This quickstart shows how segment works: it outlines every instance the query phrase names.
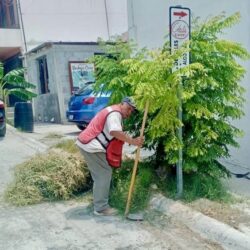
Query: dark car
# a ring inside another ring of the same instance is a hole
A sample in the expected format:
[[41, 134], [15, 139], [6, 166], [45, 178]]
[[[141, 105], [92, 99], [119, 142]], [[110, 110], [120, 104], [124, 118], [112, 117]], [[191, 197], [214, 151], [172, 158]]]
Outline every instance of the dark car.
[[66, 113], [66, 116], [68, 121], [76, 124], [79, 129], [83, 130], [89, 123], [96, 114], [102, 109], [108, 105], [110, 97], [110, 93], [109, 92], [105, 92], [101, 90], [99, 91], [94, 91], [94, 83], [92, 82], [88, 82], [90, 83], [86, 83], [84, 87], [80, 88], [70, 99], [68, 103], [68, 109]]
[[5, 136], [6, 132], [6, 123], [5, 112], [5, 108], [4, 104], [0, 99], [0, 135], [1, 137]]

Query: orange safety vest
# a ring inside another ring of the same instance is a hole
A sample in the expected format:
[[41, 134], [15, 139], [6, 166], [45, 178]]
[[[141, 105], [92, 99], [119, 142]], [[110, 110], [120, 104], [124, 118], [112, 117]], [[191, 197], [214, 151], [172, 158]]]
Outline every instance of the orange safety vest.
[[[81, 143], [85, 144], [89, 143], [92, 139], [97, 139], [106, 151], [106, 158], [108, 162], [111, 167], [117, 168], [121, 166], [122, 152], [122, 150], [124, 142], [119, 140], [115, 138], [109, 140], [103, 131], [106, 120], [109, 114], [113, 112], [117, 112], [121, 113], [121, 111], [119, 105], [113, 105], [108, 107], [107, 107], [100, 111], [91, 121], [85, 130], [84, 130], [79, 134], [78, 139]], [[98, 137], [101, 133], [102, 134], [107, 144], [106, 144]]]

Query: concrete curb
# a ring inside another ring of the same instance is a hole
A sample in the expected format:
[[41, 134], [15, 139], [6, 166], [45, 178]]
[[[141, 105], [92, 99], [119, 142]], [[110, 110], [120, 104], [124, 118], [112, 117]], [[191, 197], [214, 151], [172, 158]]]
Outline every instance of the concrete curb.
[[216, 242], [226, 249], [249, 250], [250, 248], [250, 238], [243, 233], [233, 228], [228, 225], [218, 221], [199, 212], [195, 211], [179, 202], [168, 199], [161, 194], [157, 194], [152, 197], [150, 204], [152, 208], [165, 214], [175, 218], [183, 223], [187, 226], [193, 231], [199, 234], [204, 238]]
[[15, 128], [7, 124], [7, 130], [13, 134], [14, 134], [22, 138], [24, 143], [39, 153], [45, 152], [49, 147], [46, 145], [34, 139], [29, 137], [29, 133], [21, 132], [19, 131]]

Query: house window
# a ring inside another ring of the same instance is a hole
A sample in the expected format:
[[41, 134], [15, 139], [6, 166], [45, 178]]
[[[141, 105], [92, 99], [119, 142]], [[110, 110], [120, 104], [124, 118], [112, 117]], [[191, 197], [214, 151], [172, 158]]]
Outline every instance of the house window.
[[38, 62], [39, 75], [40, 85], [40, 94], [45, 94], [50, 92], [49, 85], [49, 79], [48, 72], [47, 61], [46, 56], [44, 56], [40, 58], [39, 57]]
[[18, 15], [17, 9], [17, 5], [16, 0], [0, 0], [0, 28], [19, 28]]
[[87, 62], [71, 61], [69, 63], [69, 72], [71, 87], [71, 91], [76, 91], [80, 88], [84, 87], [87, 82], [93, 82], [95, 81], [94, 74], [94, 65], [95, 64]]

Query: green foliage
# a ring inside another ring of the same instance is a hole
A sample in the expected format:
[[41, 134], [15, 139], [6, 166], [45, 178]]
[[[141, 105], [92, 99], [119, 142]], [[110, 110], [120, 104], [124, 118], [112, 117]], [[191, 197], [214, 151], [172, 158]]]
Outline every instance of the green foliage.
[[[155, 177], [153, 170], [148, 163], [142, 162], [144, 163], [140, 163], [137, 174], [130, 206], [130, 212], [133, 212], [141, 210], [147, 206], [151, 194], [150, 189], [150, 184], [154, 181]], [[120, 169], [113, 172], [113, 181], [111, 191], [110, 204], [115, 207], [121, 212], [124, 213], [126, 205], [128, 193], [129, 188], [131, 180], [131, 170], [133, 167], [133, 161], [125, 161]]]
[[224, 15], [217, 16], [200, 25], [196, 25], [196, 29], [192, 32], [191, 51], [191, 62], [197, 62], [203, 65], [205, 71], [194, 74], [192, 78], [185, 79], [183, 86], [183, 111], [184, 115], [183, 119], [184, 127], [184, 145], [185, 171], [191, 171], [205, 168], [207, 173], [222, 175], [227, 172], [220, 164], [217, 160], [221, 157], [230, 157], [229, 153], [228, 146], [238, 147], [236, 138], [241, 136], [242, 132], [231, 124], [232, 120], [241, 118], [243, 114], [242, 108], [244, 101], [242, 94], [244, 90], [239, 83], [243, 78], [246, 70], [238, 63], [237, 59], [245, 60], [249, 58], [249, 54], [240, 44], [218, 38], [223, 29], [230, 27], [239, 21], [239, 13], [236, 14], [226, 18]]
[[4, 75], [3, 63], [0, 63], [0, 98], [1, 100], [2, 98], [7, 105], [7, 97], [11, 94], [16, 96], [25, 101], [31, 100], [32, 98], [37, 96], [36, 94], [29, 90], [27, 89], [34, 89], [35, 85], [26, 81], [24, 77], [24, 69], [16, 69], [11, 71]]
[[103, 49], [105, 51], [105, 55], [99, 55], [95, 56], [92, 60], [95, 64], [96, 74], [96, 89], [100, 88], [100, 85], [104, 85], [104, 89], [108, 91], [112, 90], [113, 93], [111, 97], [111, 102], [114, 103], [121, 100], [122, 97], [128, 94], [132, 94], [130, 85], [123, 79], [127, 74], [128, 68], [123, 65], [122, 61], [130, 57], [130, 56], [133, 51], [133, 45], [125, 43], [120, 39], [118, 38], [115, 43], [107, 43], [101, 40], [99, 41], [100, 45]]
[[[230, 200], [231, 196], [226, 190], [218, 176], [215, 177], [205, 173], [195, 172], [189, 174], [184, 174], [184, 190], [182, 199], [188, 202], [193, 201], [200, 198], [206, 198], [211, 200], [226, 201]], [[175, 176], [171, 176], [167, 179], [166, 179], [159, 184], [160, 189], [170, 198], [175, 198], [177, 190], [176, 189], [176, 180]]]
[[[145, 147], [156, 149], [156, 165], [162, 164], [168, 167], [176, 164], [178, 157], [178, 149], [183, 148], [184, 160], [183, 166], [186, 173], [201, 172], [208, 176], [215, 176], [224, 177], [230, 174], [225, 169], [217, 160], [222, 157], [229, 157], [229, 146], [238, 147], [237, 138], [242, 135], [242, 131], [232, 125], [232, 120], [241, 118], [243, 114], [242, 108], [244, 103], [243, 93], [244, 89], [239, 85], [245, 74], [245, 69], [239, 64], [240, 60], [249, 59], [249, 53], [240, 44], [219, 38], [225, 28], [229, 28], [240, 20], [240, 15], [237, 13], [227, 18], [223, 14], [211, 18], [205, 22], [200, 22], [197, 18], [193, 24], [191, 41], [172, 54], [170, 52], [169, 42], [165, 43], [162, 49], [151, 51], [144, 49], [136, 50], [135, 46], [120, 40], [108, 44], [102, 43], [106, 56], [98, 56], [93, 59], [96, 65], [98, 82], [97, 87], [103, 84], [105, 89], [112, 90], [112, 103], [120, 101], [121, 97], [127, 95], [133, 96], [140, 112], [126, 124], [133, 135], [138, 133], [142, 117], [144, 106], [147, 100], [151, 103], [145, 132], [146, 140]], [[190, 50], [191, 60], [190, 65], [174, 72], [172, 70], [175, 60], [181, 56], [186, 50]], [[183, 121], [178, 120], [177, 115], [179, 104], [177, 92], [180, 92], [182, 97]], [[176, 132], [179, 126], [183, 126], [183, 144], [179, 141]], [[163, 158], [159, 153], [165, 152]]]

